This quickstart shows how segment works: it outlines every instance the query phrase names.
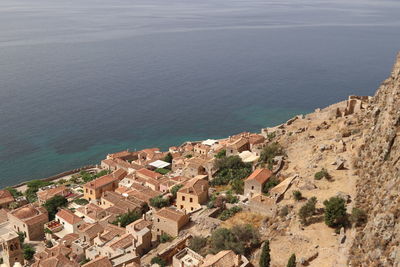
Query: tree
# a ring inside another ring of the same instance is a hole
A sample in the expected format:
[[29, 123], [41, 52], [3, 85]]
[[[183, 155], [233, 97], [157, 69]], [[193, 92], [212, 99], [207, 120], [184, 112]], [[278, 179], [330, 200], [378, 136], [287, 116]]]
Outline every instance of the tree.
[[356, 226], [360, 226], [364, 225], [367, 221], [367, 219], [368, 217], [366, 212], [362, 209], [356, 208], [356, 207], [352, 209], [352, 212], [350, 217], [350, 221]]
[[49, 216], [49, 220], [53, 220], [55, 217], [55, 215], [60, 207], [65, 207], [68, 203], [67, 199], [64, 196], [56, 195], [45, 202], [44, 206], [48, 212]]
[[26, 237], [25, 233], [21, 232], [17, 232], [19, 238], [20, 244], [23, 244]]
[[230, 182], [232, 190], [237, 194], [243, 194], [244, 192], [244, 183], [243, 179], [239, 179], [238, 178], [234, 179]]
[[266, 240], [263, 245], [260, 257], [259, 264], [260, 267], [269, 267], [270, 265], [270, 251], [269, 242], [270, 241]]
[[262, 151], [260, 155], [259, 161], [263, 163], [264, 163], [268, 164], [268, 168], [271, 169], [272, 169], [273, 165], [273, 161], [276, 156], [284, 155], [284, 151], [282, 147], [279, 143], [275, 142], [274, 143], [267, 145]]
[[242, 255], [249, 254], [250, 250], [259, 244], [259, 234], [257, 229], [250, 225], [236, 225], [230, 229], [224, 228], [219, 228], [213, 231], [210, 237], [209, 241], [210, 249], [210, 253], [215, 254], [223, 250], [232, 250], [236, 253]]
[[207, 239], [201, 236], [194, 236], [189, 242], [189, 248], [194, 251], [201, 254], [203, 253], [200, 253], [207, 244]]
[[288, 267], [296, 267], [296, 258], [295, 254], [292, 254], [288, 261], [287, 266]]
[[242, 179], [250, 175], [251, 171], [251, 164], [244, 163], [239, 156], [231, 156], [220, 158], [215, 160], [214, 167], [219, 170], [216, 174], [215, 178], [211, 181], [211, 185], [215, 186], [220, 185], [225, 185], [229, 184], [232, 180], [237, 179]]
[[293, 190], [293, 195], [294, 199], [298, 201], [302, 199], [302, 193], [300, 191], [296, 190], [294, 192]]
[[226, 157], [226, 150], [224, 149], [220, 151], [215, 155], [215, 158], [219, 158], [218, 159]]
[[183, 186], [184, 185], [180, 184], [178, 185], [174, 185], [171, 189], [170, 191], [173, 196], [174, 199], [176, 199], [177, 193]]
[[173, 157], [171, 153], [166, 153], [168, 154], [164, 157], [164, 161], [170, 163], [172, 163]]
[[128, 211], [128, 212], [121, 215], [118, 215], [116, 219], [111, 223], [118, 226], [120, 223], [120, 226], [125, 228], [126, 226], [135, 221], [141, 218], [141, 213], [137, 211]]
[[303, 225], [307, 224], [308, 218], [312, 216], [315, 212], [315, 208], [317, 200], [316, 197], [312, 197], [300, 208], [299, 212], [299, 216], [301, 221]]
[[151, 264], [157, 264], [162, 267], [166, 266], [166, 262], [161, 258], [157, 256], [155, 258], [154, 256], [151, 260]]
[[17, 198], [23, 195], [22, 193], [14, 188], [10, 187], [6, 187], [5, 190], [9, 191], [15, 199], [16, 198]]
[[153, 207], [160, 208], [165, 207], [170, 205], [170, 200], [162, 197], [161, 195], [155, 197], [150, 199], [150, 205]]
[[338, 227], [345, 226], [346, 224], [347, 217], [345, 200], [339, 197], [332, 197], [328, 200], [326, 200], [322, 203], [325, 205], [325, 223], [330, 227]]
[[271, 189], [277, 185], [279, 184], [279, 180], [274, 176], [273, 176], [264, 184], [263, 191], [264, 194], [268, 194], [270, 189]]
[[25, 244], [24, 243], [23, 248], [24, 259], [29, 261], [29, 260], [33, 259], [33, 257], [35, 253], [36, 252], [34, 247], [28, 244]]

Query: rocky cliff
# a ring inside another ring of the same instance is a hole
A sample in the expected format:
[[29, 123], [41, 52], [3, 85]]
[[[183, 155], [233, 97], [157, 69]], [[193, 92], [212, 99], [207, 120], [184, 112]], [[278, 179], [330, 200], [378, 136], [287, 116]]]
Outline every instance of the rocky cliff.
[[363, 228], [357, 229], [357, 234], [350, 253], [352, 266], [400, 266], [400, 145], [400, 52], [391, 74], [382, 84], [373, 98], [368, 111], [363, 117], [359, 118], [365, 126], [364, 136], [365, 140], [359, 151], [357, 164], [360, 179], [357, 185], [357, 191], [356, 206], [363, 208], [368, 214], [368, 222]]

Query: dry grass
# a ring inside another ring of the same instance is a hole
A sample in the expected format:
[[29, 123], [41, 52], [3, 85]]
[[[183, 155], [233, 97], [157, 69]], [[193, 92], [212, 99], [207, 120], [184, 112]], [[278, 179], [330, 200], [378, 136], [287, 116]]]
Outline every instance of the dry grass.
[[215, 186], [216, 192], [221, 192], [226, 191], [231, 189], [230, 185], [221, 185], [219, 186]]
[[261, 224], [265, 217], [259, 214], [254, 213], [250, 212], [239, 212], [232, 217], [222, 223], [221, 226], [226, 228], [230, 228], [234, 226], [235, 225], [245, 224], [249, 224], [257, 228], [261, 226]]

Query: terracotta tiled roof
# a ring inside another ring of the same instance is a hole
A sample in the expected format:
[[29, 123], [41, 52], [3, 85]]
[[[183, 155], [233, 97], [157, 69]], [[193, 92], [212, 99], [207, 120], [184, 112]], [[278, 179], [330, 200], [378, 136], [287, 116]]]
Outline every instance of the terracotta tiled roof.
[[21, 207], [17, 209], [11, 211], [7, 214], [14, 216], [23, 221], [27, 224], [30, 225], [42, 222], [44, 223], [48, 221], [48, 215], [46, 209], [42, 207], [37, 207], [32, 204], [28, 204], [26, 205]]
[[150, 226], [153, 224], [151, 223], [153, 222], [142, 219], [138, 219], [127, 226], [128, 227], [133, 227], [135, 231], [139, 231], [145, 228], [149, 228], [150, 230]]
[[109, 257], [104, 256], [100, 256], [89, 262], [81, 266], [84, 267], [112, 267], [112, 263], [111, 262], [108, 258]]
[[224, 250], [222, 251], [221, 251], [215, 255], [208, 255], [205, 260], [201, 267], [210, 267], [214, 266], [223, 267], [230, 267], [235, 266], [233, 263], [236, 256], [236, 254], [231, 250]]
[[257, 169], [245, 180], [247, 181], [252, 180], [256, 180], [258, 183], [263, 184], [272, 176], [272, 172], [270, 170], [266, 169]]
[[118, 181], [118, 179], [110, 175], [106, 175], [101, 177], [100, 177], [96, 179], [85, 184], [84, 187], [92, 189], [97, 189], [109, 184], [114, 183], [112, 182]]
[[145, 168], [143, 168], [139, 170], [135, 173], [137, 174], [141, 174], [141, 175], [155, 179], [158, 179], [162, 177], [162, 175], [156, 172], [149, 170]]
[[79, 239], [79, 235], [75, 233], [70, 233], [66, 235], [62, 238], [58, 240], [58, 243], [61, 244], [65, 244], [65, 246], [70, 246], [75, 240]]
[[45, 201], [57, 195], [61, 195], [65, 196], [66, 195], [68, 190], [66, 187], [67, 186], [62, 185], [57, 187], [41, 191], [37, 192], [37, 195], [40, 200]]
[[83, 214], [85, 214], [85, 216], [90, 218], [93, 219], [100, 219], [105, 213], [104, 214], [104, 209], [92, 203], [90, 203], [86, 205], [78, 208], [77, 211], [78, 211]]
[[261, 135], [257, 134], [251, 134], [249, 138], [249, 143], [252, 144], [256, 144], [263, 143], [265, 141], [265, 137]]
[[14, 201], [14, 198], [11, 193], [7, 190], [0, 190], [0, 204], [4, 204], [9, 203]]
[[70, 261], [66, 256], [62, 255], [58, 255], [58, 256], [51, 257], [43, 260], [39, 260], [39, 261], [32, 264], [32, 267], [78, 267], [80, 266], [78, 263]]
[[186, 214], [180, 211], [169, 208], [163, 208], [161, 209], [155, 213], [156, 216], [163, 217], [163, 218], [177, 222], [179, 221], [186, 216], [187, 216]]
[[185, 186], [181, 188], [178, 192], [196, 195], [199, 195], [203, 193], [204, 192], [208, 191], [208, 182], [205, 180], [197, 178], [193, 178], [187, 182]]
[[130, 234], [126, 234], [115, 240], [106, 245], [114, 250], [120, 249], [124, 249], [130, 246], [134, 243], [134, 237]]
[[249, 141], [245, 138], [241, 137], [240, 139], [236, 140], [228, 145], [228, 146], [232, 147], [236, 149], [238, 149], [242, 147], [248, 143]]
[[122, 180], [125, 176], [126, 178], [127, 173], [126, 171], [122, 169], [119, 169], [115, 171], [112, 174], [112, 176], [118, 179], [118, 180]]
[[99, 233], [103, 232], [104, 228], [98, 223], [91, 224], [85, 223], [81, 225], [80, 225], [78, 229], [79, 231], [80, 232], [88, 235], [90, 239], [92, 239], [96, 237], [98, 233]]
[[79, 217], [70, 211], [71, 210], [62, 209], [61, 210], [57, 212], [56, 217], [58, 217], [62, 219], [68, 223], [72, 225], [74, 225], [82, 221], [83, 219]]

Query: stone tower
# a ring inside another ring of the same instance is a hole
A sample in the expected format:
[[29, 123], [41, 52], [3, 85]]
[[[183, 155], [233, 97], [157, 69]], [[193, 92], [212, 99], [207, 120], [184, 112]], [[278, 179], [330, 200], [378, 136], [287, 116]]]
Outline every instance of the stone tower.
[[22, 265], [24, 262], [23, 251], [20, 243], [18, 234], [14, 232], [9, 232], [0, 236], [0, 248], [1, 256], [5, 265], [10, 267], [14, 266], [14, 264], [18, 262]]

